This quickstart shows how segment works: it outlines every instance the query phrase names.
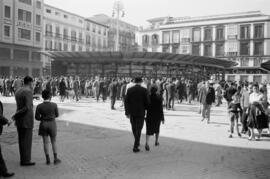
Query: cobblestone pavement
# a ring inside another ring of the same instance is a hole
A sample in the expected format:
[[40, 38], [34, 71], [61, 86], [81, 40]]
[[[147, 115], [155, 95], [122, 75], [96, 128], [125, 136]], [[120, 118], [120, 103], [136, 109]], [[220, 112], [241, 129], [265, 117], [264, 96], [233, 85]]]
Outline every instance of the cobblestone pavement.
[[[62, 103], [57, 102], [59, 99], [53, 99], [59, 106], [61, 115], [58, 121], [58, 135], [59, 155], [62, 160], [61, 164], [57, 166], [52, 165], [48, 166], [45, 163], [45, 158], [43, 152], [41, 139], [37, 134], [38, 122], [35, 122], [32, 158], [36, 162], [36, 166], [30, 167], [20, 167], [17, 140], [17, 134], [14, 126], [5, 129], [1, 139], [2, 152], [10, 170], [16, 173], [15, 178], [24, 179], [49, 178], [53, 179], [60, 178], [66, 179], [73, 178], [116, 178], [114, 179], [123, 178], [168, 178], [215, 179], [224, 178], [229, 179], [240, 178], [246, 179], [263, 178], [270, 179], [270, 138], [264, 130], [264, 136], [261, 141], [248, 141], [245, 136], [241, 138], [235, 137], [229, 140], [228, 133], [229, 126], [225, 106], [213, 108], [211, 123], [202, 122], [196, 105], [181, 104], [176, 104], [176, 111], [165, 111], [165, 125], [161, 125], [161, 136], [160, 141], [161, 145], [158, 148], [153, 145], [154, 140], [152, 137], [150, 148], [150, 152], [145, 152], [144, 147], [145, 138], [143, 134], [141, 141], [141, 152], [136, 154], [132, 153], [132, 147], [133, 139], [130, 129], [129, 121], [125, 118], [123, 109], [118, 102], [116, 105], [117, 111], [110, 111], [109, 102], [101, 102], [97, 103], [91, 99], [84, 99], [77, 103], [73, 101], [69, 101]], [[8, 118], [14, 113], [15, 109], [14, 99], [0, 97], [2, 102], [4, 102], [5, 114]], [[35, 101], [36, 104], [41, 101]]]

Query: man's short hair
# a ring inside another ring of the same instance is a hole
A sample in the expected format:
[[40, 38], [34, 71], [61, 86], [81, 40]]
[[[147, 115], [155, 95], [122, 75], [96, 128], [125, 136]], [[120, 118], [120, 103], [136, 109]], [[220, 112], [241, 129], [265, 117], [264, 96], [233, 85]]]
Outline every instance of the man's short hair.
[[45, 101], [46, 100], [50, 99], [51, 95], [50, 91], [48, 90], [43, 90], [42, 93], [42, 97]]
[[31, 83], [32, 81], [33, 83], [33, 78], [29, 76], [26, 76], [24, 79], [24, 84], [27, 85]]
[[141, 77], [136, 77], [135, 79], [135, 83], [142, 83], [143, 81]]

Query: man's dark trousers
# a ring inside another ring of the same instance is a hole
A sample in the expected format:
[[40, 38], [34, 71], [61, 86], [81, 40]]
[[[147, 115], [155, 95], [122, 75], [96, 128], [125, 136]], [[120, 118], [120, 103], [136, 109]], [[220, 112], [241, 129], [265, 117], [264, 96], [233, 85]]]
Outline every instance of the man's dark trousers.
[[134, 148], [138, 148], [140, 144], [140, 141], [141, 133], [144, 123], [144, 117], [139, 117], [131, 116], [130, 119], [131, 125], [132, 127], [132, 131], [135, 139], [134, 144]]
[[3, 174], [7, 173], [7, 169], [5, 163], [5, 162], [2, 155], [1, 146], [0, 147], [0, 176]]
[[114, 97], [111, 97], [111, 109], [114, 109], [114, 107], [116, 100], [116, 96], [112, 96]]
[[17, 127], [18, 135], [19, 146], [20, 158], [21, 163], [26, 163], [31, 162], [31, 157], [32, 139], [32, 128], [23, 128]]

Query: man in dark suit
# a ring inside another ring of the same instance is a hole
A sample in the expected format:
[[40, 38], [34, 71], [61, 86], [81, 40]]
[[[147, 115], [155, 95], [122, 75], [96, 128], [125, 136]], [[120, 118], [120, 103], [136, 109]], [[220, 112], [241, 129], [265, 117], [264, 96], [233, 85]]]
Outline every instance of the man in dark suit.
[[142, 80], [142, 78], [135, 78], [135, 86], [132, 87], [128, 89], [125, 100], [125, 114], [130, 120], [132, 128], [132, 131], [135, 139], [134, 143], [133, 152], [138, 152], [140, 151], [139, 147], [140, 143], [141, 131], [143, 127], [145, 115], [145, 111], [147, 110], [149, 103], [148, 93], [146, 89], [141, 86]]
[[114, 106], [116, 101], [117, 93], [117, 83], [116, 79], [113, 79], [113, 80], [109, 86], [109, 93], [111, 100], [111, 109], [114, 110], [115, 110], [115, 107]]
[[206, 117], [207, 119], [207, 123], [210, 123], [210, 112], [212, 103], [216, 102], [215, 101], [215, 91], [213, 87], [213, 83], [211, 82], [207, 82], [206, 85], [205, 94], [203, 95], [206, 95], [202, 97], [202, 103], [203, 105], [202, 116], [203, 117], [202, 122]]
[[174, 101], [175, 97], [176, 89], [174, 82], [174, 79], [170, 79], [169, 85], [167, 85], [167, 88], [166, 86], [168, 93], [168, 100], [167, 109], [171, 109], [174, 110]]
[[[0, 148], [0, 177], [10, 177], [14, 176], [14, 173], [9, 173], [6, 166], [5, 162], [3, 158], [1, 150], [1, 145]], [[0, 102], [0, 135], [2, 134], [3, 126], [7, 124], [9, 125], [13, 122], [10, 120], [6, 119], [3, 115], [3, 106], [1, 100]]]
[[24, 86], [18, 90], [16, 91], [15, 96], [17, 106], [17, 110], [13, 118], [15, 120], [15, 124], [17, 127], [18, 137], [20, 156], [20, 161], [21, 166], [28, 166], [35, 165], [35, 163], [31, 161], [32, 136], [33, 126], [34, 121], [33, 108], [33, 93], [32, 86], [33, 80], [31, 77], [27, 76], [24, 79]]

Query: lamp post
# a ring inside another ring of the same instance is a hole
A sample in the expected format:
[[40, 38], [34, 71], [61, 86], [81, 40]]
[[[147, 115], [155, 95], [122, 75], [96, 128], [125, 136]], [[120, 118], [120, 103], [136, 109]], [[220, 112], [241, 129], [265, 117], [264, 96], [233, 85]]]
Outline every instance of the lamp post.
[[115, 51], [119, 51], [119, 22], [120, 16], [123, 17], [124, 17], [125, 13], [124, 11], [124, 7], [122, 1], [118, 0], [114, 2], [113, 9], [113, 16], [112, 14], [113, 18], [116, 14], [116, 38], [115, 47]]

